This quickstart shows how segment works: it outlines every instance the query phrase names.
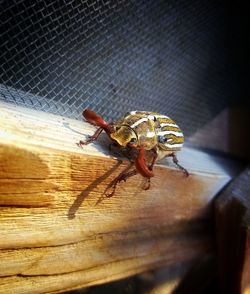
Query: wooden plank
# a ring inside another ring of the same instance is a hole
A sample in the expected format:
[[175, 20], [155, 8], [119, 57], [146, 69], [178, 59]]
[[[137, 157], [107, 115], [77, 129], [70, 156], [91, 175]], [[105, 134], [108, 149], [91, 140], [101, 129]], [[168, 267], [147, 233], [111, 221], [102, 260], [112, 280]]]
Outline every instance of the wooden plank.
[[229, 162], [192, 149], [185, 149], [180, 155], [180, 161], [189, 171], [191, 175], [187, 178], [167, 160], [157, 166], [150, 190], [142, 190], [143, 180], [141, 176], [137, 175], [118, 186], [115, 194], [111, 199], [104, 196], [113, 179], [129, 165], [128, 161], [110, 153], [105, 137], [100, 141], [81, 149], [75, 144], [93, 132], [94, 128], [88, 124], [62, 117], [1, 103], [0, 108], [0, 258], [0, 293], [50, 293], [106, 282], [136, 274], [156, 267], [190, 261], [210, 250], [210, 217], [212, 201], [215, 195], [230, 179], [235, 168], [231, 169]]
[[233, 182], [227, 188], [219, 197], [216, 201], [216, 220], [218, 264], [220, 279], [221, 293], [237, 294], [239, 293], [250, 294], [250, 197], [250, 168], [248, 168]]

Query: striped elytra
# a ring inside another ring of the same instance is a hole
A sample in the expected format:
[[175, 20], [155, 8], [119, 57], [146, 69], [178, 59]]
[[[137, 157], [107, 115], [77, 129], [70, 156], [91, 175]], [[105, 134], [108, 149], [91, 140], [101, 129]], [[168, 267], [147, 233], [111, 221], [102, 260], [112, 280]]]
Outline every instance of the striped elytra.
[[[184, 139], [183, 133], [176, 123], [172, 119], [165, 115], [160, 114], [156, 112], [138, 111], [131, 111], [121, 118], [113, 123], [115, 131], [111, 136], [114, 140], [118, 142], [121, 146], [125, 146], [127, 144], [131, 141], [141, 146], [144, 146], [146, 150], [150, 150], [156, 148], [160, 151], [166, 151], [166, 153], [170, 152], [179, 151], [183, 145]], [[161, 158], [164, 156], [160, 156]]]

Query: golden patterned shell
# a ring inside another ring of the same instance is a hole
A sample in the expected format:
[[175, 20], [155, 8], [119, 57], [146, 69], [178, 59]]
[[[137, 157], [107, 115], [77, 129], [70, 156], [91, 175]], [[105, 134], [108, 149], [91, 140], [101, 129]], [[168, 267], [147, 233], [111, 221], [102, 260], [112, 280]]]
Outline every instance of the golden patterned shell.
[[113, 123], [116, 131], [111, 137], [115, 140], [121, 145], [124, 146], [132, 139], [137, 140], [138, 144], [144, 146], [147, 151], [156, 147], [160, 150], [165, 151], [179, 151], [183, 145], [184, 139], [183, 133], [176, 123], [170, 118], [164, 115], [155, 112], [137, 111], [131, 111], [121, 118]]

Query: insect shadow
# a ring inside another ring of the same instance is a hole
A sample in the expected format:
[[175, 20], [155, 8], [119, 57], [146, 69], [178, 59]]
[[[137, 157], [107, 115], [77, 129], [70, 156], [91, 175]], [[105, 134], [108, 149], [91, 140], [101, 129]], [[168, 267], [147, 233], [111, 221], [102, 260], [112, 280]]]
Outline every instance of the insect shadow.
[[105, 190], [103, 194], [98, 200], [95, 205], [97, 205], [102, 202], [105, 198], [109, 198], [113, 196], [115, 193], [117, 185], [121, 182], [124, 181], [131, 176], [135, 175], [136, 174], [136, 170], [128, 171], [133, 167], [134, 163], [132, 161], [129, 166], [128, 166], [114, 179], [108, 185]]
[[75, 133], [82, 135], [82, 132], [80, 132], [72, 128], [71, 127], [69, 123], [68, 122], [64, 122], [62, 123], [64, 127], [74, 132]]
[[[118, 169], [118, 168], [122, 163], [121, 159], [120, 161], [119, 159], [118, 162], [109, 170], [101, 176], [95, 180], [82, 191], [77, 197], [71, 206], [68, 211], [68, 219], [72, 219], [75, 218], [75, 215], [77, 211], [82, 204], [84, 200], [90, 193], [92, 191], [102, 182], [111, 175], [114, 171]], [[105, 197], [104, 195], [100, 197], [100, 198], [96, 203], [96, 205], [100, 203]], [[108, 188], [105, 190], [106, 191]]]

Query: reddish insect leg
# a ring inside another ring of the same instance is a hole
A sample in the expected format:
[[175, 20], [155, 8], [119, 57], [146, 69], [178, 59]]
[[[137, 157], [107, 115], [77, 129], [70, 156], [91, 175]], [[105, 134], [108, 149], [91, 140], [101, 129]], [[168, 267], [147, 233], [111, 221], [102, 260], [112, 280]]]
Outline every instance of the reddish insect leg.
[[[156, 149], [152, 149], [151, 151], [153, 154], [153, 158], [151, 163], [149, 167], [147, 168], [151, 171], [152, 171], [155, 163], [157, 159], [157, 155], [158, 157]], [[146, 180], [145, 185], [143, 187], [144, 190], [148, 190], [150, 187], [151, 182], [150, 181], [150, 177], [147, 177]]]
[[[150, 178], [154, 176], [153, 170], [149, 168], [146, 163], [145, 158], [145, 150], [143, 146], [142, 146], [140, 147], [139, 148], [139, 152], [138, 156], [135, 161], [135, 165], [137, 170], [142, 176], [146, 178]], [[152, 168], [155, 161], [154, 159], [152, 165], [151, 163], [151, 168]]]
[[[157, 153], [155, 151], [154, 154], [153, 160], [149, 168], [146, 164], [145, 157], [145, 151], [144, 147], [140, 147], [138, 155], [135, 161], [136, 170], [128, 171], [131, 167], [133, 164], [132, 162], [129, 168], [122, 172], [111, 184], [112, 190], [110, 193], [106, 193], [107, 198], [108, 197], [112, 197], [114, 194], [118, 183], [122, 182], [120, 181], [125, 181], [129, 178], [135, 175], [136, 175], [138, 171], [143, 177], [147, 179], [147, 184], [144, 188], [144, 190], [148, 190], [150, 187], [150, 178], [154, 176], [152, 169], [157, 157]], [[136, 147], [131, 147], [134, 148]]]
[[153, 154], [153, 158], [149, 168], [151, 170], [153, 170], [153, 167], [157, 159], [158, 155], [157, 156], [157, 151], [154, 147], [151, 151]]
[[150, 187], [150, 178], [154, 176], [152, 169], [156, 159], [157, 155], [154, 151], [154, 158], [149, 168], [146, 164], [145, 157], [145, 151], [144, 147], [140, 147], [138, 156], [137, 157], [135, 161], [136, 170], [128, 171], [131, 167], [133, 163], [114, 180], [111, 184], [112, 191], [110, 193], [106, 193], [107, 198], [108, 197], [112, 197], [114, 194], [118, 183], [122, 182], [120, 181], [125, 181], [129, 178], [135, 175], [136, 175], [138, 171], [143, 177], [147, 179], [147, 184], [144, 188], [144, 190], [148, 190]]
[[171, 153], [173, 154], [168, 155], [172, 157], [173, 162], [177, 165], [179, 169], [181, 169], [186, 176], [189, 176], [189, 172], [183, 167], [178, 163], [178, 160], [175, 154], [176, 153]]
[[[125, 181], [125, 183], [127, 179], [137, 174], [137, 170], [127, 171], [129, 169], [127, 169], [124, 171], [116, 178], [114, 180], [111, 184], [112, 191], [110, 193], [106, 193], [107, 198], [108, 197], [112, 197], [114, 195], [117, 185], [118, 184], [122, 181]], [[131, 167], [132, 166], [128, 167], [131, 168]]]
[[78, 144], [76, 144], [80, 147], [82, 147], [82, 145], [86, 145], [90, 143], [91, 143], [97, 139], [103, 130], [103, 128], [98, 128], [92, 136], [89, 136], [87, 140], [86, 141], [80, 140]]

